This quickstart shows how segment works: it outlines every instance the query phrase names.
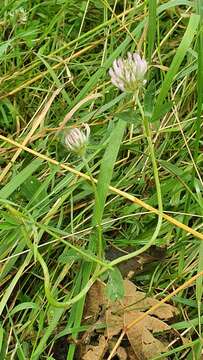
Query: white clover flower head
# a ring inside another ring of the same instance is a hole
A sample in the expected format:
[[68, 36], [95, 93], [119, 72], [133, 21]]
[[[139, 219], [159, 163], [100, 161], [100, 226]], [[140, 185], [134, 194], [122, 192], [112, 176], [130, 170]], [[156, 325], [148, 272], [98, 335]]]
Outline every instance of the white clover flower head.
[[110, 68], [109, 73], [112, 83], [121, 90], [127, 92], [132, 92], [136, 91], [139, 87], [143, 86], [146, 82], [144, 78], [147, 71], [147, 63], [145, 59], [140, 57], [139, 53], [128, 53], [127, 59], [120, 59], [114, 60], [112, 68]]
[[83, 124], [83, 126], [85, 129], [85, 131], [80, 130], [82, 129], [75, 128], [70, 130], [65, 136], [64, 143], [65, 141], [65, 146], [71, 151], [76, 153], [80, 155], [83, 155], [85, 151], [87, 143], [88, 143], [90, 132], [90, 128], [88, 124]]

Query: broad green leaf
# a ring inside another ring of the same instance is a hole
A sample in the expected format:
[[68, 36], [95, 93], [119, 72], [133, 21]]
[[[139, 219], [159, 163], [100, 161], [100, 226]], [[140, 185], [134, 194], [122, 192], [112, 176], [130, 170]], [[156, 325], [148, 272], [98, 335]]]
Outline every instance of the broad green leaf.
[[19, 304], [12, 309], [10, 313], [10, 316], [12, 316], [18, 312], [30, 309], [37, 309], [38, 307], [38, 305], [36, 303], [32, 302], [25, 302], [20, 304]]
[[65, 250], [59, 257], [59, 262], [63, 264], [69, 264], [72, 262], [77, 261], [82, 259], [89, 262], [93, 260], [95, 260], [96, 263], [97, 261], [97, 257], [89, 250], [85, 250], [84, 248], [80, 248], [80, 252], [77, 251], [77, 249], [65, 249]]
[[108, 298], [112, 301], [114, 301], [122, 299], [124, 296], [124, 290], [123, 279], [121, 274], [118, 268], [115, 267], [113, 270], [109, 271], [109, 275], [107, 284], [106, 289], [106, 293]]
[[93, 217], [93, 226], [101, 223], [104, 210], [105, 203], [107, 195], [109, 191], [109, 187], [113, 172], [114, 165], [118, 154], [119, 149], [123, 136], [126, 127], [126, 123], [120, 119], [116, 125], [110, 137], [108, 146], [107, 146], [106, 150], [102, 159], [97, 186], [97, 190], [98, 198], [96, 202]]
[[0, 191], [0, 199], [6, 199], [20, 186], [24, 183], [26, 179], [27, 179], [39, 168], [43, 161], [40, 159], [35, 159], [14, 177], [9, 181], [9, 183], [4, 186]]
[[141, 121], [141, 118], [139, 112], [132, 109], [130, 110], [124, 111], [120, 113], [116, 113], [116, 116], [120, 119], [127, 122], [127, 123], [136, 125], [140, 125]]
[[160, 160], [159, 163], [171, 173], [176, 175], [179, 176], [183, 175], [185, 173], [184, 169], [183, 169], [179, 166], [173, 164], [169, 162], [164, 160]]
[[[34, 176], [31, 176], [27, 179], [26, 179], [21, 187], [21, 191], [27, 200], [29, 201], [33, 198], [35, 194], [38, 190], [41, 185], [40, 181]], [[45, 189], [41, 192], [40, 196], [42, 197], [46, 197], [47, 195], [47, 193]], [[35, 199], [34, 204], [36, 204], [37, 200], [38, 199]]]
[[60, 255], [58, 259], [59, 263], [65, 264], [69, 264], [82, 258], [83, 257], [79, 254], [73, 249], [65, 249], [61, 255]]

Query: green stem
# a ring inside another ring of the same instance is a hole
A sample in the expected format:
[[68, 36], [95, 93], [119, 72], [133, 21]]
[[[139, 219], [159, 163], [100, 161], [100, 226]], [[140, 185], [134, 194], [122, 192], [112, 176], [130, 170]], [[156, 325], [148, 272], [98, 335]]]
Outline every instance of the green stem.
[[[163, 208], [161, 190], [157, 165], [155, 154], [154, 147], [152, 140], [152, 136], [150, 127], [148, 121], [144, 115], [144, 112], [142, 106], [139, 101], [138, 94], [136, 94], [136, 98], [139, 109], [142, 116], [145, 133], [148, 143], [149, 151], [152, 163], [155, 182], [157, 194], [158, 204], [159, 213], [158, 217], [158, 221], [154, 232], [151, 238], [148, 243], [141, 248], [129, 254], [120, 257], [110, 262], [109, 265], [113, 267], [124, 261], [126, 261], [142, 253], [148, 249], [151, 245], [153, 245], [160, 231], [162, 224], [163, 212]], [[101, 276], [107, 269], [103, 268], [98, 272], [97, 276]]]
[[[145, 116], [141, 104], [137, 95], [137, 102], [143, 119], [143, 123], [148, 143], [153, 169], [157, 193], [159, 214], [156, 228], [149, 242], [140, 249], [127, 255], [118, 258], [111, 262], [106, 266], [102, 267], [101, 263], [98, 263], [92, 276], [81, 291], [76, 296], [65, 302], [61, 302], [57, 300], [52, 296], [51, 291], [51, 286], [49, 272], [46, 263], [36, 247], [32, 243], [29, 238], [29, 231], [27, 230], [25, 222], [20, 213], [23, 225], [22, 230], [28, 245], [34, 254], [36, 254], [37, 259], [42, 267], [44, 275], [44, 280], [45, 292], [48, 302], [52, 305], [59, 308], [67, 308], [81, 299], [85, 295], [96, 280], [96, 279], [108, 269], [108, 266], [111, 267], [136, 256], [145, 251], [154, 243], [159, 233], [162, 223], [162, 218], [163, 208], [162, 201], [161, 190], [157, 165], [155, 156], [150, 127], [148, 122]], [[98, 251], [99, 259], [101, 259], [103, 250], [102, 239], [102, 227], [98, 220], [97, 226], [98, 232]], [[82, 159], [85, 165], [93, 187], [95, 195], [95, 201], [99, 202], [97, 189], [94, 181], [92, 177], [91, 170], [86, 160], [83, 156]], [[15, 210], [16, 214], [15, 215], [19, 217], [19, 212]]]
[[143, 109], [138, 97], [137, 93], [136, 98], [136, 99], [140, 112], [142, 116], [143, 124], [145, 132], [145, 135], [147, 139], [148, 143], [149, 151], [152, 163], [155, 182], [157, 194], [158, 204], [159, 213], [158, 217], [158, 221], [154, 232], [151, 238], [148, 243], [141, 248], [129, 254], [120, 257], [109, 263], [112, 267], [113, 266], [117, 265], [122, 262], [130, 259], [142, 253], [148, 249], [149, 247], [153, 245], [160, 231], [162, 223], [163, 213], [163, 208], [161, 192], [161, 188], [160, 184], [158, 171], [156, 159], [154, 150], [154, 146], [152, 140], [152, 136], [150, 127], [147, 118], [145, 117]]
[[[79, 249], [74, 249], [79, 253], [87, 258], [91, 261], [96, 263], [96, 267], [91, 278], [88, 281], [81, 291], [75, 296], [71, 298], [65, 302], [56, 300], [52, 295], [51, 290], [51, 284], [49, 272], [47, 265], [42, 256], [39, 252], [36, 245], [35, 247], [31, 240], [29, 235], [30, 231], [26, 228], [28, 227], [27, 222], [27, 218], [23, 216], [20, 212], [9, 205], [7, 207], [11, 212], [18, 220], [22, 225], [22, 232], [26, 242], [28, 246], [31, 250], [34, 255], [39, 262], [42, 268], [44, 276], [44, 284], [45, 292], [48, 302], [52, 305], [58, 308], [67, 308], [80, 300], [85, 295], [96, 280], [98, 278], [99, 274], [111, 268], [111, 264], [106, 264], [102, 260], [102, 227], [100, 223], [97, 223], [98, 235], [98, 248], [99, 258], [97, 259]], [[83, 159], [84, 163], [91, 180], [95, 195], [95, 201], [99, 202], [98, 201], [98, 194], [96, 186], [92, 177], [91, 170], [89, 167], [88, 163], [84, 157]], [[70, 247], [75, 248], [72, 244], [68, 244]], [[63, 242], [67, 243], [60, 239]]]
[[156, 159], [155, 155], [154, 146], [152, 140], [152, 133], [150, 128], [149, 123], [146, 117], [145, 117], [143, 109], [138, 97], [137, 98], [137, 102], [142, 116], [144, 128], [145, 130], [145, 134], [147, 138], [149, 149], [150, 154], [153, 168], [155, 182], [157, 194], [158, 204], [158, 208], [161, 214], [161, 218], [162, 217], [163, 209], [162, 199], [160, 182], [159, 180], [159, 176]]
[[[102, 233], [102, 226], [100, 221], [98, 219], [96, 225], [98, 236], [98, 256], [101, 260], [103, 257], [103, 250]], [[95, 197], [95, 202], [98, 203], [99, 203], [99, 200], [97, 188], [94, 180], [92, 176], [91, 170], [88, 163], [87, 158], [86, 160], [85, 156], [82, 156], [82, 159], [84, 163], [88, 174], [91, 180], [91, 183], [94, 191]]]
[[52, 296], [51, 291], [51, 286], [49, 273], [47, 265], [42, 256], [34, 246], [30, 240], [29, 237], [29, 232], [26, 226], [25, 221], [22, 227], [22, 232], [29, 247], [32, 250], [33, 254], [36, 254], [36, 257], [40, 264], [42, 268], [44, 276], [44, 284], [45, 292], [48, 302], [52, 305], [58, 308], [67, 308], [81, 299], [88, 291], [98, 277], [99, 272], [98, 268], [96, 268], [92, 276], [82, 290], [76, 296], [65, 302], [61, 302], [57, 300]]
[[[48, 302], [52, 305], [58, 308], [68, 308], [73, 304], [79, 301], [88, 291], [98, 277], [101, 271], [101, 265], [103, 268], [103, 272], [107, 270], [107, 269], [111, 269], [111, 265], [100, 260], [92, 257], [91, 254], [88, 254], [79, 249], [74, 249], [78, 252], [85, 257], [87, 257], [90, 261], [94, 261], [98, 264], [92, 276], [81, 291], [74, 297], [65, 302], [61, 302], [57, 300], [52, 296], [51, 289], [51, 285], [49, 273], [47, 265], [42, 256], [38, 251], [37, 244], [33, 245], [32, 241], [30, 239], [30, 233], [33, 231], [30, 227], [30, 219], [28, 218], [19, 211], [9, 204], [5, 204], [5, 206], [12, 214], [16, 219], [21, 226], [21, 230], [27, 244], [33, 254], [39, 262], [42, 268], [44, 276], [44, 284], [45, 292]], [[48, 231], [45, 227], [44, 230], [48, 232], [52, 235], [59, 239], [59, 241], [65, 242], [67, 244], [65, 241], [59, 238], [52, 231]], [[72, 244], [68, 244], [70, 247], [75, 248]]]
[[59, 237], [51, 230], [42, 224], [38, 224], [40, 223], [36, 224], [42, 229], [59, 241], [63, 243], [67, 246], [73, 249], [77, 253], [78, 253], [87, 261], [99, 264], [100, 265], [108, 270], [112, 270], [112, 268], [110, 264], [102, 260], [90, 253], [86, 252], [75, 246], [69, 242]]

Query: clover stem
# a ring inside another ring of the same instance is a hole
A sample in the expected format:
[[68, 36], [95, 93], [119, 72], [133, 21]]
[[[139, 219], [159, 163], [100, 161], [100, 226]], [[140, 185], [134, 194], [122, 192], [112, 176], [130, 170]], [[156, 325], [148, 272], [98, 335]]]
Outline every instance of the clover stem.
[[[99, 198], [97, 188], [94, 180], [92, 176], [92, 173], [87, 160], [85, 156], [83, 154], [82, 159], [85, 165], [87, 172], [88, 176], [89, 175], [94, 192], [95, 198], [95, 202], [96, 206], [99, 206]], [[100, 219], [96, 219], [96, 223], [95, 225], [97, 230], [98, 238], [98, 256], [101, 260], [103, 256], [103, 250], [102, 233], [102, 226], [100, 221], [98, 220]]]
[[155, 182], [157, 195], [158, 205], [159, 214], [158, 217], [158, 221], [155, 229], [148, 243], [139, 249], [129, 254], [122, 256], [117, 259], [113, 260], [110, 264], [112, 266], [118, 265], [120, 263], [124, 261], [126, 261], [136, 256], [137, 256], [145, 251], [151, 246], [153, 245], [160, 231], [162, 225], [163, 211], [162, 197], [161, 192], [161, 188], [159, 179], [159, 175], [157, 165], [155, 154], [154, 147], [152, 139], [152, 135], [148, 120], [145, 115], [137, 93], [136, 96], [136, 101], [140, 111], [142, 118], [145, 134], [146, 137], [148, 142], [148, 147], [152, 164]]

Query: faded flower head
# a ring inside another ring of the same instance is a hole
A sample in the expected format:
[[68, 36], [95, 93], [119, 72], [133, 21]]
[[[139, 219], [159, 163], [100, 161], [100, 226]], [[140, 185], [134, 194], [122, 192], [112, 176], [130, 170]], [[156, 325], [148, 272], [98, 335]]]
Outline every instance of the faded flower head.
[[90, 128], [88, 124], [84, 124], [83, 126], [85, 129], [84, 131], [77, 128], [71, 129], [65, 136], [64, 143], [65, 141], [65, 146], [70, 150], [80, 155], [83, 155], [85, 151], [87, 143], [88, 143], [90, 132]]
[[128, 53], [127, 59], [120, 59], [114, 60], [112, 69], [110, 67], [109, 73], [112, 83], [121, 90], [128, 92], [135, 92], [138, 88], [146, 83], [146, 80], [144, 80], [145, 75], [147, 71], [147, 63], [145, 59], [140, 57], [139, 53]]
[[12, 12], [9, 13], [9, 16], [13, 19], [18, 23], [20, 24], [24, 24], [26, 23], [28, 19], [28, 15], [26, 11], [23, 7], [21, 7], [17, 9]]

